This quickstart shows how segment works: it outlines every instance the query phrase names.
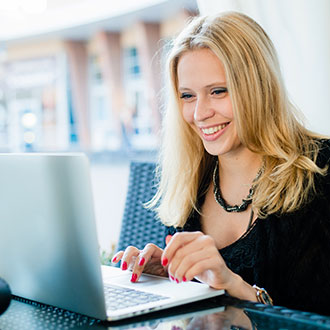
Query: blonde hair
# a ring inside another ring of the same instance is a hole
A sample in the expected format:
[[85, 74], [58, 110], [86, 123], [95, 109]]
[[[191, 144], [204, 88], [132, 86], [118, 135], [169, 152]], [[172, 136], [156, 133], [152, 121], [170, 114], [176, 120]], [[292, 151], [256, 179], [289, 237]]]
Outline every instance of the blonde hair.
[[277, 55], [272, 42], [262, 28], [252, 19], [241, 13], [230, 12], [220, 15], [194, 18], [175, 40], [168, 58], [169, 82], [169, 100], [163, 122], [163, 141], [161, 150], [159, 167], [160, 181], [157, 193], [148, 207], [155, 207], [162, 222], [167, 225], [183, 226], [192, 211], [197, 209], [197, 194], [205, 173], [213, 170], [214, 158], [205, 151], [201, 139], [183, 119], [179, 99], [177, 71], [178, 62], [183, 53], [193, 50], [207, 48], [214, 52], [223, 64], [225, 69], [229, 94], [231, 99], [238, 136], [242, 144], [253, 152], [262, 156], [264, 160], [264, 172], [257, 181], [252, 203], [253, 207], [261, 218], [276, 212], [291, 212], [298, 209], [308, 200], [309, 192], [314, 186], [314, 173], [324, 174], [325, 169], [320, 169], [315, 163], [319, 148], [317, 139], [322, 137], [308, 130], [299, 122], [296, 109], [288, 99], [281, 76]]

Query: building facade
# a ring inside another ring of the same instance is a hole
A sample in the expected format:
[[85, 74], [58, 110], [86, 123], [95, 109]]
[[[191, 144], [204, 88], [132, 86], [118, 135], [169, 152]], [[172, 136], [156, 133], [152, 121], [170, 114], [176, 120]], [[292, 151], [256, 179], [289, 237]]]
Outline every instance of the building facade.
[[78, 150], [87, 151], [148, 150], [157, 148], [161, 123], [161, 117], [163, 78], [162, 73], [167, 42], [180, 31], [190, 17], [197, 14], [197, 5], [192, 1], [167, 1], [148, 1], [152, 4], [138, 10], [127, 10], [119, 15], [88, 23], [88, 25], [42, 33], [2, 41], [0, 80], [0, 151], [59, 151]]

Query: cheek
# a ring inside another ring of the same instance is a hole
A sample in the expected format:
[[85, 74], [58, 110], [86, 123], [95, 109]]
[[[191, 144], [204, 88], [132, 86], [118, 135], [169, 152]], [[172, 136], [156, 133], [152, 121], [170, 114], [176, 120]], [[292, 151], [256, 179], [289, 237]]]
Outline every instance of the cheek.
[[194, 123], [194, 110], [192, 106], [188, 104], [184, 104], [182, 107], [182, 112], [183, 118], [187, 123], [192, 124]]
[[225, 107], [224, 107], [226, 114], [227, 117], [229, 118], [233, 118], [233, 112], [232, 105], [231, 101], [229, 97], [227, 97], [226, 100]]

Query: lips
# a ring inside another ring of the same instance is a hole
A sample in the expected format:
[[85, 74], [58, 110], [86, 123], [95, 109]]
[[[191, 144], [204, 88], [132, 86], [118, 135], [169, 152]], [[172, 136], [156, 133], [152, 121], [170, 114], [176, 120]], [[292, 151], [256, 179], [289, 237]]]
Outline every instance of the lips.
[[228, 121], [228, 123], [220, 124], [220, 125], [208, 128], [201, 128], [202, 132], [206, 135], [210, 135], [215, 133], [225, 128], [229, 123]]
[[226, 127], [231, 123], [229, 122], [225, 123], [224, 123], [210, 127], [204, 128], [200, 128], [200, 130], [205, 140], [210, 141], [216, 140], [219, 136], [223, 134], [226, 129]]

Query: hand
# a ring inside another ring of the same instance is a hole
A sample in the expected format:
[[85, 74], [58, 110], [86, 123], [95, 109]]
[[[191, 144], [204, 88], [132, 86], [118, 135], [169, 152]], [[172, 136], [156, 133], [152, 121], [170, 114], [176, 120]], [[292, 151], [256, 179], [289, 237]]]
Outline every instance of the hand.
[[163, 251], [164, 250], [152, 243], [146, 245], [144, 249], [140, 250], [133, 246], [130, 246], [125, 249], [125, 251], [120, 251], [116, 254], [112, 260], [112, 262], [116, 264], [121, 260], [121, 269], [125, 270], [129, 269], [132, 270], [132, 275], [131, 282], [137, 282], [143, 272], [154, 275], [163, 276], [167, 276], [167, 267], [163, 267], [160, 262]]
[[176, 233], [172, 238], [163, 252], [161, 258], [163, 266], [168, 266], [168, 271], [170, 278], [176, 280], [178, 282], [192, 280], [194, 277], [203, 282], [216, 289], [224, 289], [229, 290], [232, 286], [234, 281], [238, 275], [234, 274], [226, 265], [218, 250], [212, 237], [199, 232], [183, 232], [181, 233]]

